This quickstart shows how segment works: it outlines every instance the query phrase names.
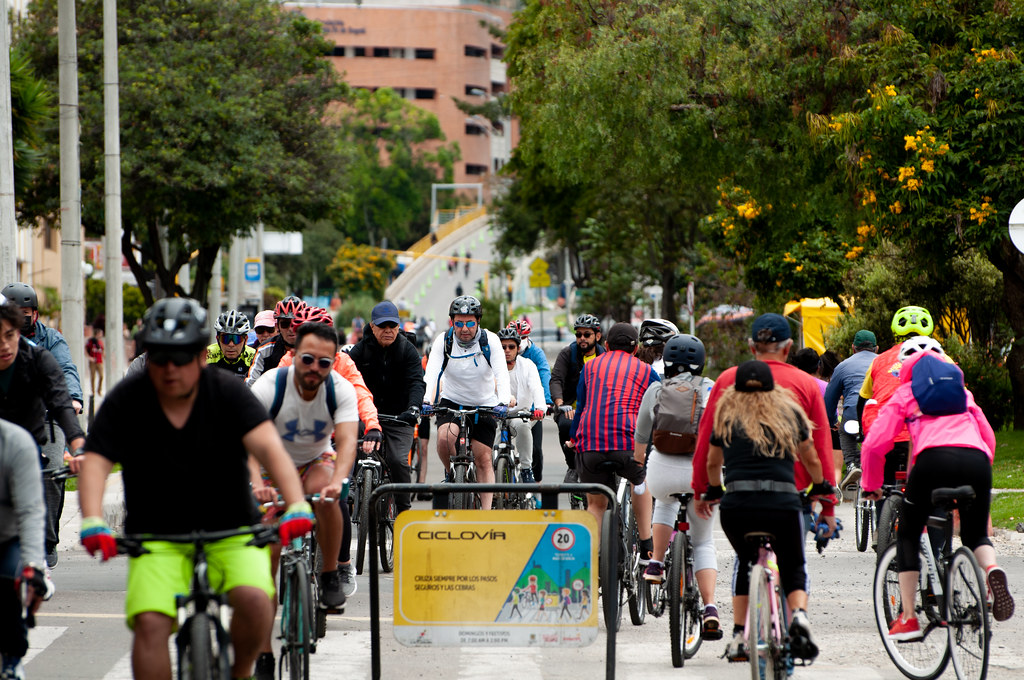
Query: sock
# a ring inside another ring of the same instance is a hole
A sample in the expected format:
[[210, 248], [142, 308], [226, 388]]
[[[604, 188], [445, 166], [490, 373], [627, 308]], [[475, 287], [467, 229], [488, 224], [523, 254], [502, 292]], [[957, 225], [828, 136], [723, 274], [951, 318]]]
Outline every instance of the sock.
[[734, 624], [733, 629], [733, 634], [734, 636], [738, 634], [743, 634], [744, 630], [744, 625], [738, 624]]
[[649, 538], [647, 539], [641, 539], [639, 542], [641, 559], [649, 559], [653, 554], [653, 538]]
[[642, 495], [646, 490], [646, 480], [638, 485], [634, 485], [633, 492], [637, 495]]

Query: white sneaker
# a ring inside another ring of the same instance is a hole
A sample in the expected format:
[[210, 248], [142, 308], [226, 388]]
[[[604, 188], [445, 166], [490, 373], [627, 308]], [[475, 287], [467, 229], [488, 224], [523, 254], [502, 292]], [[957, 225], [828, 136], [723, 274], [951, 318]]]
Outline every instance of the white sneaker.
[[25, 676], [22, 662], [19, 660], [15, 665], [9, 665], [5, 662], [1, 668], [0, 666], [0, 680], [25, 680]]
[[48, 566], [44, 571], [44, 579], [46, 586], [46, 590], [43, 597], [44, 601], [49, 601], [55, 593], [55, 585], [51, 578], [51, 571]]
[[342, 589], [347, 599], [352, 596], [357, 590], [355, 566], [351, 563], [338, 565], [338, 570], [342, 583]]

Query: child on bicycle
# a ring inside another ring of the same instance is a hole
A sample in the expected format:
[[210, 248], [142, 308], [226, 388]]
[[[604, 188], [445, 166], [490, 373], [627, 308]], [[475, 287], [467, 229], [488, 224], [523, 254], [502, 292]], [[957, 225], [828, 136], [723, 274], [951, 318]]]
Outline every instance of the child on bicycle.
[[951, 362], [937, 341], [923, 335], [904, 341], [899, 357], [902, 363], [899, 375], [900, 385], [880, 412], [862, 447], [863, 476], [860, 484], [869, 498], [880, 499], [885, 454], [906, 422], [911, 442], [910, 467], [897, 538], [897, 557], [903, 613], [892, 622], [889, 634], [892, 639], [905, 641], [921, 639], [922, 633], [916, 618], [905, 618], [906, 614], [915, 611], [915, 596], [920, 570], [918, 542], [932, 508], [931, 495], [934, 488], [970, 485], [975, 491], [975, 500], [960, 509], [961, 542], [973, 551], [985, 574], [992, 601], [992, 616], [1000, 622], [1012, 616], [1014, 603], [1008, 589], [1006, 574], [997, 564], [995, 552], [987, 533], [992, 477], [991, 464], [996, 444], [993, 430], [970, 391], [963, 387], [962, 372], [956, 369], [964, 403], [962, 412], [949, 415], [927, 415], [923, 413], [914, 392], [913, 374], [928, 362]]
[[[758, 545], [746, 540], [745, 535], [752, 532], [766, 532], [772, 535], [771, 544], [777, 558], [781, 583], [791, 612], [790, 623], [791, 650], [795, 657], [810, 660], [817, 656], [818, 648], [811, 635], [807, 612], [806, 574], [803, 548], [802, 503], [795, 481], [794, 462], [798, 456], [813, 483], [810, 492], [811, 497], [831, 494], [831, 486], [824, 483], [823, 469], [811, 439], [811, 422], [785, 389], [776, 390], [772, 371], [766, 363], [752, 359], [737, 367], [735, 385], [723, 391], [715, 412], [707, 463], [709, 486], [703, 500], [712, 501], [721, 500], [721, 525], [737, 555], [733, 611], [747, 611], [750, 567], [758, 560]], [[748, 651], [743, 635], [743, 625], [736, 622], [729, 657], [733, 661], [747, 660]], [[723, 463], [726, 469], [724, 491], [722, 484]]]

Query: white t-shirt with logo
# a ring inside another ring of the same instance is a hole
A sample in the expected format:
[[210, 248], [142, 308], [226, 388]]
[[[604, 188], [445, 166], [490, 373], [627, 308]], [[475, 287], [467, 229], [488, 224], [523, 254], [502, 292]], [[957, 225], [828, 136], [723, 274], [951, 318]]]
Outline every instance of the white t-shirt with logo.
[[290, 372], [283, 401], [274, 422], [286, 449], [297, 467], [311, 462], [330, 449], [335, 424], [358, 421], [357, 400], [355, 389], [350, 382], [333, 370], [327, 378], [333, 380], [336, 405], [333, 415], [328, 412], [327, 395], [324, 383], [319, 387], [313, 399], [308, 401], [302, 398], [295, 383], [294, 366], [275, 368], [263, 374], [252, 386], [252, 392], [269, 411], [274, 401], [278, 372], [284, 370]]

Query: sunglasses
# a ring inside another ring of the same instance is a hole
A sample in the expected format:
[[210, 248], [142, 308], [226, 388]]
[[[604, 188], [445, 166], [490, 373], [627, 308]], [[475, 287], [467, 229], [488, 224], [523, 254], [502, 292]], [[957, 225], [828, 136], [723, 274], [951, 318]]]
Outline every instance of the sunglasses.
[[261, 326], [254, 329], [257, 334], [269, 334], [274, 332], [274, 329], [271, 327], [265, 327]]
[[575, 335], [576, 338], [585, 338], [583, 339], [594, 337], [595, 334], [592, 332], [576, 332]]
[[305, 353], [300, 356], [300, 358], [304, 365], [311, 366], [316, 362], [319, 369], [324, 370], [331, 368], [333, 363], [333, 359], [329, 357], [321, 357], [317, 358], [313, 354]]
[[195, 352], [186, 350], [152, 350], [148, 352], [148, 362], [158, 366], [165, 366], [169, 363], [173, 363], [176, 366], [181, 367], [190, 363], [196, 359], [197, 355]]
[[398, 327], [398, 324], [393, 322], [387, 322], [379, 324], [375, 324], [377, 328], [386, 329], [394, 329]]
[[247, 336], [240, 334], [222, 334], [218, 337], [226, 344], [241, 344]]
[[291, 327], [292, 323], [292, 319], [288, 318], [278, 318], [277, 321], [279, 328], [283, 329]]
[[476, 327], [477, 323], [476, 321], [454, 321], [454, 327], [460, 329], [464, 327], [471, 329]]

